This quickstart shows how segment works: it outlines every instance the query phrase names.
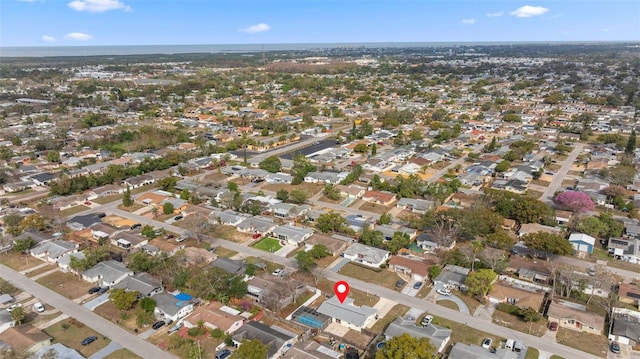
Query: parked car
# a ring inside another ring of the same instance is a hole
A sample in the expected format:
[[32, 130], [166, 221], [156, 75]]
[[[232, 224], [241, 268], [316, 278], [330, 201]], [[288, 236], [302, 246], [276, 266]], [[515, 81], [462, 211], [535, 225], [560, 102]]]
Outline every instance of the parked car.
[[183, 242], [186, 238], [186, 236], [178, 236], [180, 237], [176, 238], [176, 242]]
[[610, 346], [610, 350], [612, 353], [619, 354], [620, 352], [620, 347], [618, 342], [614, 341], [615, 342], [612, 342]]
[[427, 326], [428, 325], [432, 322], [433, 318], [434, 317], [430, 315], [426, 315], [421, 321], [421, 325], [423, 326]]
[[444, 296], [449, 296], [453, 293], [448, 289], [437, 289], [437, 293]]
[[178, 215], [174, 217], [174, 221], [177, 221], [183, 219], [183, 216], [182, 215]]
[[556, 322], [551, 322], [549, 325], [549, 329], [552, 331], [557, 331], [558, 327], [558, 323]]
[[490, 338], [485, 338], [482, 343], [482, 347], [485, 349], [489, 349], [491, 347], [492, 343], [492, 339]]
[[98, 339], [98, 337], [96, 336], [90, 336], [82, 340], [81, 345], [85, 346], [90, 344]]
[[231, 351], [227, 349], [224, 349], [216, 353], [215, 359], [225, 359], [231, 355], [232, 353]]
[[170, 334], [171, 334], [179, 330], [183, 325], [182, 321], [181, 323], [180, 321], [179, 323], [170, 328], [167, 333]]
[[93, 204], [91, 203], [93, 202], [87, 201], [83, 203], [86, 204], [84, 205], [90, 206]]
[[97, 294], [101, 295], [102, 294], [103, 294], [109, 290], [109, 287], [102, 287], [98, 290]]
[[136, 223], [134, 224], [129, 228], [132, 230], [139, 228], [142, 226], [140, 223]]
[[276, 269], [272, 272], [272, 275], [277, 276], [283, 276], [285, 273], [284, 269], [278, 268]]
[[88, 290], [88, 293], [91, 294], [97, 293], [101, 288], [98, 286], [94, 287], [93, 287]]
[[397, 289], [398, 288], [402, 288], [406, 282], [403, 280], [401, 279], [397, 281], [395, 285]]
[[153, 329], [156, 330], [160, 328], [166, 324], [166, 322], [161, 320], [162, 321], [159, 321], [155, 322], [152, 326]]
[[21, 303], [17, 303], [12, 305], [7, 308], [7, 311], [11, 313], [15, 308], [22, 307], [22, 304]]
[[39, 302], [36, 302], [33, 307], [36, 312], [41, 313], [45, 311], [45, 308], [43, 304]]
[[419, 289], [422, 285], [423, 284], [421, 281], [419, 282], [414, 283], [413, 288], [415, 289]]

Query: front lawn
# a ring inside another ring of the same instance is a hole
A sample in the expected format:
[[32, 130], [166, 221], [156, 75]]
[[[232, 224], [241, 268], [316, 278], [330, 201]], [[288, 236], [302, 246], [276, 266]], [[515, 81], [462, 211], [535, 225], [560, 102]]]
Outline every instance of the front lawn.
[[238, 252], [231, 250], [221, 246], [218, 246], [216, 249], [215, 254], [219, 257], [230, 258], [236, 255]]
[[376, 333], [382, 333], [386, 328], [389, 324], [399, 317], [403, 317], [408, 312], [410, 308], [402, 304], [398, 304], [392, 308], [384, 317], [379, 319], [371, 328], [370, 330]]
[[538, 359], [539, 357], [539, 350], [533, 347], [529, 347], [527, 348], [527, 352], [525, 358], [526, 359]]
[[556, 338], [557, 343], [569, 346], [570, 347], [587, 352], [596, 356], [606, 357], [608, 348], [608, 340], [605, 336], [579, 332], [561, 327], [559, 327]]
[[[110, 340], [83, 324], [70, 317], [45, 329], [44, 332], [53, 338], [54, 343], [61, 343], [80, 352], [84, 356], [88, 358], [95, 353], [109, 344]], [[85, 346], [81, 345], [83, 339], [90, 336], [98, 336], [97, 340], [90, 344]]]
[[[438, 325], [451, 329], [453, 331], [451, 337], [451, 343], [461, 342], [466, 344], [481, 345], [484, 338], [493, 338], [493, 346], [498, 347], [499, 343], [505, 339], [492, 334], [469, 327], [462, 323], [455, 322], [441, 317], [434, 316], [432, 323]], [[418, 318], [418, 324], [422, 318]]]
[[117, 195], [113, 195], [102, 197], [97, 198], [93, 200], [92, 201], [92, 202], [103, 205], [109, 203], [113, 202], [117, 200], [121, 200], [123, 197], [122, 195], [116, 194]]
[[38, 279], [37, 282], [47, 287], [72, 300], [86, 294], [93, 285], [80, 279], [77, 275], [70, 273], [65, 273], [57, 271]]
[[401, 279], [396, 273], [386, 270], [376, 271], [372, 269], [368, 269], [362, 266], [351, 263], [348, 263], [340, 269], [339, 273], [353, 278], [383, 286], [392, 289], [397, 290], [396, 286], [396, 282]]
[[[354, 305], [357, 306], [368, 305], [366, 306], [372, 307], [378, 302], [380, 298], [372, 292], [365, 292], [354, 288], [350, 288], [349, 292], [348, 297], [354, 299]], [[329, 296], [333, 296], [334, 294], [333, 288], [335, 283], [327, 280], [323, 278], [319, 280], [317, 284], [312, 284], [317, 288], [321, 290], [325, 295]]]
[[273, 253], [277, 251], [282, 248], [282, 247], [277, 239], [269, 237], [266, 237], [259, 241], [254, 244], [253, 247], [264, 251]]
[[528, 323], [523, 321], [517, 316], [497, 310], [493, 313], [492, 321], [496, 324], [519, 331], [525, 333], [533, 335], [540, 337], [546, 333], [547, 327], [547, 320], [543, 318], [537, 322], [532, 322]]
[[21, 271], [41, 264], [44, 262], [43, 261], [30, 255], [19, 253], [12, 251], [6, 253], [0, 254], [0, 263], [1, 263], [17, 271]]
[[85, 211], [90, 209], [91, 208], [85, 205], [79, 205], [77, 206], [71, 207], [62, 211], [60, 211], [60, 215], [62, 218], [71, 216]]
[[126, 348], [122, 348], [115, 351], [104, 357], [104, 359], [136, 359], [138, 358], [143, 359], [127, 349]]

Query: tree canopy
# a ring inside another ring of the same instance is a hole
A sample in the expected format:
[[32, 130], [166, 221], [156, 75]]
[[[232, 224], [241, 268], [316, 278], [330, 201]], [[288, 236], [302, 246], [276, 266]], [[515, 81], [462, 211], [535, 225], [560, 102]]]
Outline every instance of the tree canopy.
[[427, 359], [432, 358], [436, 351], [427, 338], [415, 338], [406, 333], [404, 333], [398, 337], [394, 337], [386, 342], [384, 346], [376, 352], [375, 359]]
[[281, 168], [281, 163], [280, 159], [276, 156], [269, 156], [259, 163], [259, 168], [260, 168], [269, 172], [274, 173], [279, 172]]
[[245, 339], [237, 350], [235, 350], [229, 358], [232, 359], [263, 359], [268, 357], [268, 347], [259, 340], [258, 339], [250, 340]]
[[554, 234], [543, 232], [539, 232], [535, 233], [530, 233], [523, 236], [523, 241], [526, 247], [535, 252], [537, 250], [546, 254], [565, 255], [573, 253], [573, 247], [569, 241], [561, 236]]

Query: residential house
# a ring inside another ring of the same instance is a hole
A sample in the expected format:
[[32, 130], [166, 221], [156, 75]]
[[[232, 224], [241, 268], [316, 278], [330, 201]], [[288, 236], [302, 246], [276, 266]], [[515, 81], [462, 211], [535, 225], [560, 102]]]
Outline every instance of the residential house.
[[486, 297], [490, 302], [495, 304], [502, 303], [506, 303], [516, 305], [522, 308], [530, 307], [536, 310], [540, 310], [542, 306], [545, 296], [545, 292], [534, 287], [527, 287], [522, 285], [518, 287], [514, 287], [505, 281], [498, 281], [492, 285], [490, 292], [488, 293]]
[[553, 234], [561, 235], [562, 231], [560, 228], [548, 226], [536, 223], [526, 223], [522, 224], [518, 232], [518, 236], [522, 237], [527, 234], [534, 233], [543, 232]]
[[640, 263], [640, 240], [632, 237], [627, 238], [629, 239], [615, 238], [610, 238], [608, 242], [608, 253], [612, 255], [617, 259], [627, 261], [633, 263]]
[[249, 217], [236, 226], [236, 229], [241, 232], [248, 233], [263, 235], [272, 232], [276, 225], [271, 219], [266, 217], [260, 216], [255, 216], [253, 217]]
[[437, 353], [443, 353], [451, 337], [452, 330], [434, 324], [430, 324], [426, 326], [418, 326], [415, 324], [415, 320], [407, 320], [401, 317], [399, 317], [392, 321], [388, 326], [384, 333], [386, 340], [388, 340], [406, 333], [412, 337], [417, 339], [426, 338], [437, 351]]
[[569, 241], [572, 245], [574, 249], [578, 252], [579, 256], [584, 257], [585, 253], [592, 254], [595, 243], [595, 238], [583, 233], [572, 233], [569, 237]]
[[335, 295], [321, 304], [317, 310], [320, 313], [331, 317], [334, 322], [353, 330], [360, 331], [364, 328], [368, 327], [374, 320], [376, 312], [377, 313], [376, 309], [363, 305], [359, 307], [355, 306], [353, 298], [347, 297], [342, 304]]
[[204, 248], [190, 247], [185, 247], [184, 250], [184, 255], [183, 259], [188, 266], [193, 265], [209, 264], [217, 258], [218, 256]]
[[30, 358], [33, 359], [57, 358], [64, 359], [82, 359], [86, 358], [79, 353], [79, 352], [60, 343], [55, 343], [50, 345], [43, 347]]
[[420, 234], [416, 239], [416, 245], [425, 251], [430, 252], [434, 252], [438, 249], [447, 250], [451, 250], [456, 245], [455, 236], [447, 236], [442, 239], [438, 239], [432, 232], [428, 231]]
[[231, 210], [226, 210], [224, 211], [213, 211], [209, 217], [209, 221], [215, 224], [219, 224], [233, 226], [237, 226], [243, 221], [248, 218], [247, 216], [235, 211]]
[[265, 305], [273, 311], [277, 312], [294, 301], [294, 299], [303, 294], [307, 289], [304, 283], [289, 277], [285, 282], [279, 277], [267, 273], [260, 276], [256, 276], [250, 279], [248, 283], [248, 295], [254, 298], [257, 303], [261, 303]]
[[298, 206], [293, 204], [283, 203], [274, 203], [271, 207], [274, 217], [282, 218], [287, 219], [293, 219], [297, 218], [303, 214], [310, 208], [308, 205]]
[[212, 301], [207, 304], [200, 305], [187, 317], [183, 321], [185, 327], [190, 328], [197, 327], [201, 321], [203, 322], [205, 327], [212, 329], [219, 329], [228, 334], [234, 333], [243, 326], [245, 322], [245, 318], [239, 315], [241, 312], [216, 301]]
[[488, 350], [477, 345], [465, 344], [461, 342], [456, 342], [453, 346], [448, 356], [449, 359], [519, 359], [519, 354], [509, 349], [497, 348], [495, 353], [493, 353]]
[[274, 184], [290, 184], [293, 180], [293, 176], [289, 174], [280, 172], [276, 173], [271, 173], [265, 176], [265, 180], [267, 183]]
[[604, 327], [604, 316], [600, 314], [588, 311], [586, 306], [579, 304], [558, 299], [554, 299], [550, 304], [547, 313], [549, 322], [557, 322], [560, 327], [593, 334], [600, 335], [602, 334]]
[[164, 290], [161, 280], [156, 279], [149, 274], [144, 272], [143, 272], [127, 277], [112, 287], [115, 289], [123, 288], [127, 291], [131, 291], [138, 292], [142, 295], [147, 296], [151, 296], [161, 292]]
[[76, 258], [76, 260], [80, 260], [85, 259], [85, 257], [84, 253], [80, 252], [74, 252], [70, 253], [67, 253], [62, 256], [57, 260], [57, 264], [59, 268], [62, 272], [67, 272], [72, 271], [74, 270], [70, 267], [71, 259], [72, 258]]
[[402, 226], [393, 225], [395, 226], [387, 225], [379, 225], [375, 227], [375, 230], [382, 232], [384, 240], [391, 240], [397, 231], [398, 232], [405, 234], [412, 240], [417, 237], [417, 231], [414, 229]]
[[219, 257], [210, 263], [210, 267], [217, 268], [222, 270], [227, 273], [234, 275], [244, 275], [246, 270], [246, 264], [243, 262], [222, 257]]
[[390, 252], [385, 250], [369, 246], [359, 243], [353, 243], [342, 253], [342, 257], [346, 258], [355, 263], [374, 268], [378, 268], [390, 258]]
[[145, 245], [149, 242], [148, 238], [143, 236], [126, 232], [119, 232], [111, 238], [111, 244], [125, 249], [140, 248]]
[[435, 208], [435, 202], [422, 199], [402, 198], [397, 202], [396, 207], [413, 212], [411, 213], [423, 214], [432, 209]]
[[92, 189], [89, 193], [87, 199], [92, 200], [122, 193], [123, 192], [122, 188], [116, 185], [110, 184], [106, 185]]
[[627, 345], [636, 346], [640, 341], [640, 312], [639, 312], [625, 308], [619, 308], [616, 307], [612, 308], [611, 319], [612, 323], [609, 338], [610, 341], [617, 341], [622, 344]]
[[640, 288], [634, 283], [620, 283], [618, 286], [618, 300], [624, 303], [627, 303], [636, 306], [640, 306]]
[[258, 340], [268, 347], [268, 350], [266, 359], [272, 359], [281, 358], [297, 341], [297, 335], [275, 326], [270, 327], [260, 322], [251, 321], [243, 326], [233, 334], [232, 339], [236, 347], [240, 346], [244, 340]]
[[17, 350], [23, 351], [27, 354], [33, 354], [37, 352], [42, 348], [48, 346], [52, 343], [52, 338], [41, 330], [40, 329], [29, 324], [21, 324], [9, 328], [0, 334], [0, 341], [8, 344], [11, 348], [15, 348]]
[[271, 233], [272, 236], [279, 240], [284, 241], [291, 245], [300, 246], [302, 242], [309, 238], [313, 235], [314, 231], [308, 228], [298, 227], [290, 225], [283, 225], [281, 226], [277, 226]]
[[546, 261], [532, 260], [532, 259], [516, 255], [514, 255], [509, 258], [509, 262], [507, 264], [506, 271], [513, 273], [517, 276], [518, 279], [534, 283], [537, 283], [545, 285], [551, 280], [551, 271], [548, 269]]
[[153, 295], [152, 297], [156, 302], [156, 306], [154, 310], [156, 317], [165, 320], [171, 320], [175, 322], [193, 312], [194, 308], [194, 302], [189, 299], [183, 299], [179, 294], [178, 296], [163, 292]]
[[150, 255], [157, 255], [163, 253], [167, 254], [169, 256], [175, 255], [178, 251], [182, 250], [186, 247], [182, 244], [167, 240], [156, 240], [151, 244], [145, 244], [140, 248]]
[[567, 225], [571, 219], [572, 217], [572, 212], [563, 210], [556, 210], [555, 212], [556, 216], [556, 220], [558, 225]]
[[370, 190], [365, 192], [362, 198], [363, 201], [370, 202], [386, 206], [391, 205], [396, 199], [396, 195], [390, 192]]
[[116, 234], [121, 232], [122, 230], [110, 224], [104, 223], [96, 223], [91, 226], [91, 235], [94, 240], [98, 241], [112, 238]]
[[188, 201], [178, 198], [165, 198], [158, 206], [162, 207], [167, 203], [171, 203], [172, 206], [173, 204], [173, 212], [174, 214], [178, 214], [187, 209], [188, 205], [189, 205]]
[[[14, 326], [15, 323], [10, 312], [6, 310], [0, 310], [0, 333], [2, 333], [13, 326]], [[11, 297], [11, 301], [14, 301], [13, 297]], [[0, 345], [0, 349], [2, 347], [1, 343]], [[2, 303], [5, 304], [7, 303]]]
[[162, 202], [168, 198], [166, 195], [155, 192], [146, 192], [134, 198], [135, 203], [145, 206], [151, 205], [160, 206]]
[[355, 199], [360, 198], [364, 195], [365, 191], [365, 188], [359, 186], [351, 185], [348, 186], [344, 185], [336, 185], [335, 188], [340, 191], [340, 195], [343, 197], [349, 198], [353, 198]]
[[38, 245], [34, 247], [30, 250], [31, 255], [37, 258], [39, 258], [51, 263], [56, 263], [60, 258], [66, 254], [71, 253], [77, 252], [79, 245], [74, 242], [59, 240], [54, 240], [47, 242], [43, 242]]
[[333, 184], [335, 185], [340, 183], [347, 175], [342, 173], [326, 172], [309, 172], [304, 178], [304, 182], [311, 183], [322, 183]]
[[401, 274], [410, 276], [413, 281], [425, 281], [428, 277], [428, 272], [430, 267], [435, 264], [434, 262], [417, 257], [411, 257], [400, 255], [395, 255], [390, 258], [388, 265], [389, 271], [394, 271]]
[[67, 227], [75, 231], [79, 231], [90, 227], [94, 224], [101, 222], [103, 217], [105, 216], [104, 213], [90, 213], [90, 214], [74, 216], [66, 222]]
[[439, 288], [455, 288], [459, 289], [464, 287], [464, 283], [471, 269], [449, 264], [444, 267], [439, 275], [435, 278], [434, 283], [434, 287]]
[[123, 185], [125, 188], [128, 187], [131, 189], [142, 187], [142, 186], [155, 183], [156, 179], [156, 178], [148, 174], [144, 174], [139, 176], [129, 178], [123, 181]]
[[306, 249], [310, 249], [316, 245], [324, 245], [332, 256], [336, 256], [340, 254], [347, 246], [347, 242], [339, 239], [319, 233], [314, 233], [305, 243]]
[[127, 277], [135, 274], [123, 264], [114, 260], [108, 260], [97, 264], [91, 268], [82, 273], [82, 278], [87, 281], [102, 286], [113, 286], [123, 280]]

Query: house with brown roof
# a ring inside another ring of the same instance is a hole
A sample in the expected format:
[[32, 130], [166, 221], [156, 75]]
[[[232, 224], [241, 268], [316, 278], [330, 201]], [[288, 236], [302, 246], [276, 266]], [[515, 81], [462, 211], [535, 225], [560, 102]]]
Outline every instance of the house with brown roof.
[[633, 283], [621, 283], [618, 287], [618, 298], [620, 302], [631, 304], [636, 306], [640, 304], [639, 299], [640, 301], [640, 288]]
[[165, 253], [169, 256], [175, 255], [178, 251], [182, 250], [186, 247], [182, 244], [171, 241], [165, 240], [154, 240], [152, 244], [148, 244], [143, 246], [143, 250], [145, 250], [148, 254], [153, 255], [157, 255], [161, 253]]
[[498, 281], [493, 284], [489, 293], [486, 298], [492, 303], [496, 304], [501, 303], [507, 303], [515, 305], [522, 308], [530, 307], [536, 310], [540, 310], [545, 296], [545, 291], [532, 291], [514, 287], [502, 281]]
[[7, 344], [16, 352], [23, 352], [27, 354], [33, 354], [37, 352], [42, 348], [51, 344], [52, 342], [52, 338], [41, 330], [29, 324], [22, 324], [10, 328], [1, 333], [0, 334], [0, 341], [1, 341]]
[[235, 309], [226, 306], [219, 302], [211, 301], [209, 304], [198, 306], [189, 316], [184, 319], [184, 326], [188, 328], [197, 327], [199, 322], [202, 321], [207, 328], [214, 329], [219, 329], [228, 334], [234, 333], [236, 331], [245, 323], [245, 318], [240, 316], [240, 312]]
[[147, 192], [149, 193], [144, 193], [139, 196], [138, 195], [135, 199], [136, 204], [137, 203], [145, 206], [150, 205], [154, 205], [158, 206], [163, 201], [169, 197], [156, 193], [152, 192]]
[[572, 212], [563, 210], [556, 210], [555, 212], [556, 216], [556, 220], [558, 225], [567, 225], [571, 219], [572, 217]]
[[359, 198], [363, 196], [365, 192], [365, 190], [363, 187], [355, 186], [338, 185], [340, 184], [336, 185], [335, 184], [335, 188], [339, 190], [341, 196], [351, 198]]
[[330, 253], [334, 256], [338, 255], [347, 247], [348, 243], [342, 240], [316, 232], [309, 238], [305, 241], [305, 245], [309, 248], [311, 248], [317, 244], [324, 245]]
[[600, 314], [588, 311], [584, 305], [566, 301], [565, 300], [555, 299], [549, 306], [547, 314], [549, 322], [557, 322], [559, 326], [569, 329], [599, 335], [601, 335], [604, 328], [604, 316]]
[[185, 247], [184, 250], [184, 260], [187, 265], [194, 265], [209, 264], [215, 260], [217, 256], [206, 249], [202, 248], [192, 247]]
[[430, 267], [436, 263], [417, 257], [411, 257], [399, 255], [392, 255], [388, 263], [388, 270], [410, 276], [412, 280], [419, 281], [425, 281], [428, 277], [428, 272]]
[[517, 235], [521, 237], [527, 234], [543, 232], [552, 234], [561, 235], [562, 233], [562, 229], [555, 227], [548, 226], [536, 223], [526, 223], [521, 225]]
[[382, 191], [378, 191], [372, 190], [370, 191], [366, 191], [363, 196], [361, 200], [387, 206], [392, 204], [396, 199], [396, 195], [390, 192]]

